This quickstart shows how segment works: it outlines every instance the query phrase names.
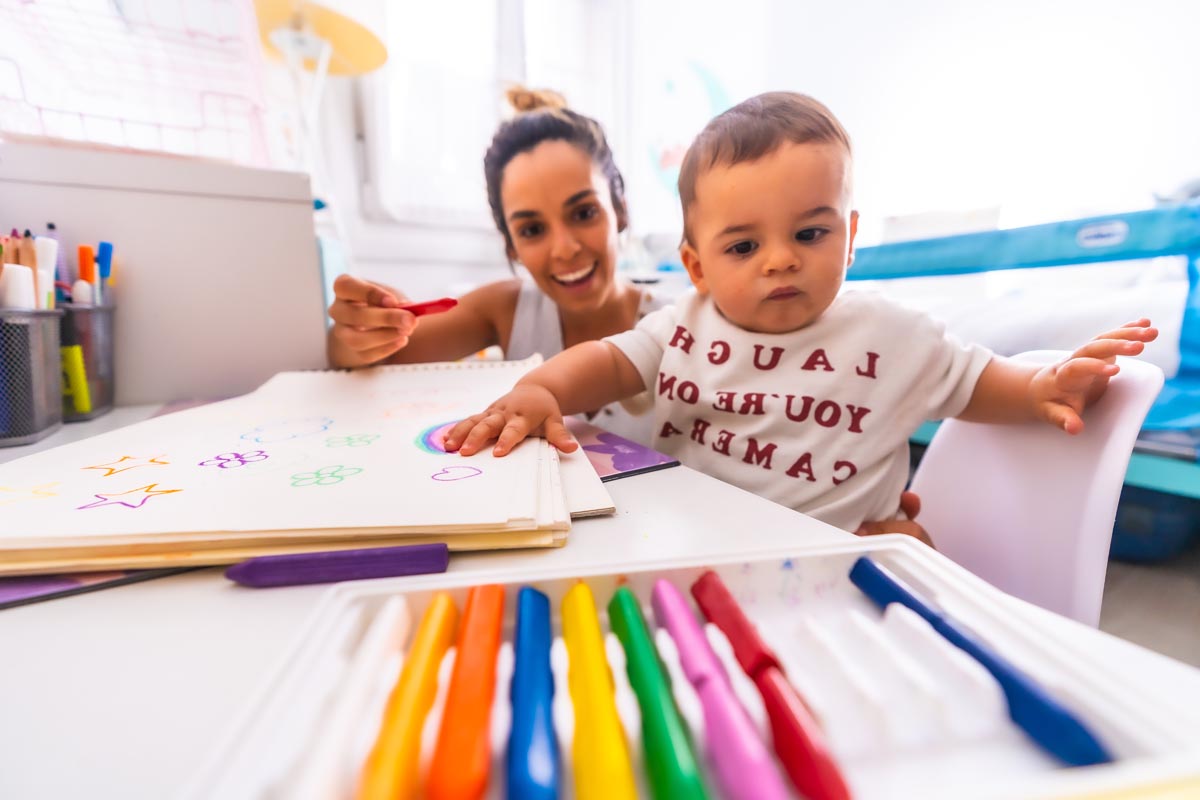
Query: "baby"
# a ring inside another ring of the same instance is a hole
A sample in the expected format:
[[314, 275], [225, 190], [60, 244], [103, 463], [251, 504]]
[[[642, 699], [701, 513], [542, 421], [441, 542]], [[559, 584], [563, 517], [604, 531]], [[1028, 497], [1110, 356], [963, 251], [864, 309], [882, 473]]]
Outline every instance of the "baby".
[[541, 434], [564, 452], [577, 446], [564, 427], [562, 416], [652, 393], [656, 436], [653, 446], [689, 466], [852, 532], [866, 520], [896, 519], [908, 473], [908, 438], [924, 420], [952, 417], [995, 424], [1041, 419], [1073, 435], [1083, 429], [1082, 410], [1101, 395], [1117, 370], [1116, 355], [1138, 355], [1158, 334], [1144, 318], [1095, 338], [1056, 365], [1031, 367], [949, 338], [940, 322], [873, 293], [841, 289], [852, 257], [859, 213], [851, 209], [852, 159], [849, 137], [827, 108], [808, 96], [776, 91], [747, 100], [712, 120], [688, 150], [678, 179], [685, 226], [680, 254], [695, 288], [675, 304], [648, 315], [633, 330], [568, 349], [532, 372], [483, 412], [460, 422], [446, 438], [447, 448], [469, 456], [497, 436], [494, 454], [503, 455], [528, 435]]

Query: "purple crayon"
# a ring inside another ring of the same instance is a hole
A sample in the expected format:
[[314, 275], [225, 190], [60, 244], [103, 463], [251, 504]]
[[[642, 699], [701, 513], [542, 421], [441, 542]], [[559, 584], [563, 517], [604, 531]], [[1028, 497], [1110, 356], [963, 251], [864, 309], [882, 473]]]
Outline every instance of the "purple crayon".
[[229, 567], [224, 574], [227, 578], [242, 585], [258, 588], [322, 583], [445, 572], [448, 566], [449, 552], [446, 543], [434, 543], [362, 549], [354, 549], [255, 557]]

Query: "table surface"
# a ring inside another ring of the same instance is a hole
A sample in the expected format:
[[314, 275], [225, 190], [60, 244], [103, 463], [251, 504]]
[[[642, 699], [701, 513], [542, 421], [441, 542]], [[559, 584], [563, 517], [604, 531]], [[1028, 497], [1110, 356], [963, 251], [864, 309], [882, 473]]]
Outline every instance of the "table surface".
[[[101, 591], [0, 611], [0, 798], [168, 798], [195, 774], [239, 712], [261, 692], [327, 587], [317, 586], [254, 590], [230, 584], [216, 567]], [[450, 568], [454, 572], [484, 572], [646, 563], [674, 558], [745, 554], [845, 541], [848, 534], [689, 469], [678, 467], [606, 483], [618, 509], [614, 516], [576, 521], [565, 547], [553, 550], [454, 554]], [[1187, 707], [1200, 708], [1200, 671], [998, 593], [1033, 624], [1074, 645], [1082, 657], [1100, 660], [1129, 679]], [[0, 452], [0, 461], [118, 427], [149, 416], [149, 407], [136, 407], [64, 429], [38, 444]]]

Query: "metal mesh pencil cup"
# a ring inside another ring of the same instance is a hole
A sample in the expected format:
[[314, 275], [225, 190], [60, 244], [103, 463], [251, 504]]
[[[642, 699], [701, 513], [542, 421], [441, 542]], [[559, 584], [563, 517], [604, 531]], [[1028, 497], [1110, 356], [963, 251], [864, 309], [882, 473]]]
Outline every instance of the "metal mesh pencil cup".
[[83, 421], [94, 418], [112, 409], [115, 389], [114, 370], [114, 307], [110, 305], [88, 305], [67, 303], [60, 306], [64, 313], [61, 322], [62, 395], [61, 399], [62, 417], [65, 422]]
[[59, 322], [63, 312], [55, 310], [0, 309], [0, 446], [14, 446], [32, 443], [50, 434], [60, 426], [62, 421], [60, 357], [59, 350]]

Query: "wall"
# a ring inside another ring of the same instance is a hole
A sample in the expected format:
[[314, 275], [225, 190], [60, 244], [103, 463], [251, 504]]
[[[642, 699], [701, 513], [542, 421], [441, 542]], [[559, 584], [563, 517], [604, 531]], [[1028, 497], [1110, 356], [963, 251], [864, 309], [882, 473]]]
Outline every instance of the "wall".
[[936, 0], [812, 2], [773, 1], [772, 23], [766, 32], [771, 87], [807, 91], [830, 105], [850, 130], [857, 149], [857, 201], [864, 214], [864, 243], [878, 235], [883, 216], [933, 211], [1000, 208], [1000, 227], [1150, 206], [1153, 192], [1167, 193], [1200, 173], [1200, 71], [1196, 65], [1196, 31], [1200, 29], [1200, 5], [1190, 0], [1014, 0], [1001, 4]]

